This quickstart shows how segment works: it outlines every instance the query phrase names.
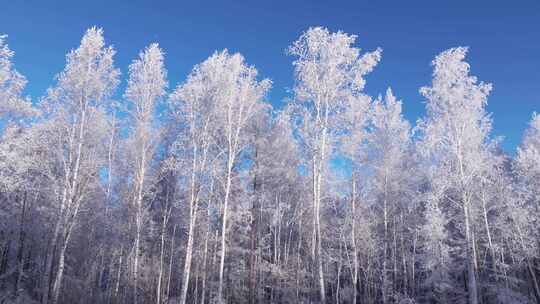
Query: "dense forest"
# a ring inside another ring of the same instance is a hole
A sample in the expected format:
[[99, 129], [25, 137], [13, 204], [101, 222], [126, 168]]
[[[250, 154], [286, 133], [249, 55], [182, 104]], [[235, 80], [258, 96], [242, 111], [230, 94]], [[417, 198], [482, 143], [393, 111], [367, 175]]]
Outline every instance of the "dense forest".
[[492, 116], [485, 110], [492, 86], [470, 75], [466, 46], [442, 51], [432, 62], [432, 82], [419, 90], [426, 107], [425, 116], [413, 124], [402, 116], [402, 103], [390, 88], [378, 97], [364, 93], [365, 79], [381, 60], [382, 50], [362, 51], [356, 46], [356, 36], [315, 27], [308, 29], [286, 49], [294, 68], [294, 89], [279, 110], [266, 100], [273, 82], [262, 78], [241, 54], [219, 50], [193, 68], [182, 83], [169, 87], [163, 50], [155, 43], [144, 48], [125, 73], [125, 92], [118, 92], [122, 74], [114, 63], [115, 49], [105, 41], [101, 28], [87, 29], [78, 47], [67, 53], [65, 68], [59, 72], [42, 98], [32, 100], [24, 95], [26, 80], [14, 67], [14, 55], [7, 43], [7, 36], [0, 36], [0, 303], [152, 303], [161, 304], [250, 303], [460, 303], [477, 304], [540, 303], [540, 116], [534, 113], [517, 151], [503, 151], [500, 138], [492, 133]]

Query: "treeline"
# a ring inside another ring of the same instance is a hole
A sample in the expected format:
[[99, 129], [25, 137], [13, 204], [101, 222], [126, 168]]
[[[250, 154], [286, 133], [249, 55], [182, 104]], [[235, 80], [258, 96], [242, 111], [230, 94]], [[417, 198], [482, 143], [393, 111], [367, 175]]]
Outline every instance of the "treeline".
[[195, 67], [183, 82], [172, 88], [168, 84], [163, 52], [156, 43], [145, 48], [129, 67], [125, 93], [116, 92], [122, 76], [114, 64], [115, 49], [105, 43], [101, 29], [91, 28], [84, 35], [79, 47], [66, 54], [66, 65], [41, 99], [33, 101], [23, 96], [26, 79], [15, 70], [5, 36], [0, 37], [0, 115], [2, 131], [0, 145], [0, 303], [187, 303], [194, 304], [217, 303], [540, 303], [540, 118], [535, 113], [516, 153], [508, 156], [500, 147], [500, 140], [491, 134], [492, 117], [485, 110], [491, 86], [469, 75], [469, 64], [464, 61], [468, 48], [459, 47], [444, 51], [433, 60], [433, 82], [419, 91], [426, 103], [426, 115], [413, 126], [402, 116], [402, 104], [389, 88], [384, 96], [371, 97], [364, 93], [365, 78], [381, 59], [382, 51], [362, 52], [355, 45], [356, 36], [317, 27], [308, 29], [288, 48], [295, 70], [294, 94], [282, 109], [274, 109], [266, 99], [272, 81], [260, 78], [255, 68], [247, 64], [242, 55], [220, 50]]

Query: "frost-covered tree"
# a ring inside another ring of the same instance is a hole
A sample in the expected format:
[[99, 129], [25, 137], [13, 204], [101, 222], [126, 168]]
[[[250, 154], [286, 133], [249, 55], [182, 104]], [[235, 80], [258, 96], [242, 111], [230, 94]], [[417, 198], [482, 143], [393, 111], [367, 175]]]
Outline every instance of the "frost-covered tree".
[[521, 145], [517, 150], [517, 155], [515, 161], [515, 170], [527, 192], [527, 197], [535, 208], [538, 209], [540, 205], [540, 115], [534, 113], [530, 122], [529, 127], [526, 132]]
[[3, 35], [0, 35], [0, 119], [12, 121], [37, 114], [29, 99], [22, 96], [22, 94], [27, 82], [25, 77], [15, 70], [13, 66], [12, 60], [14, 53], [8, 46], [6, 42], [7, 36]]
[[186, 196], [189, 209], [189, 221], [186, 252], [184, 263], [180, 303], [186, 303], [191, 271], [195, 232], [201, 197], [208, 193], [211, 179], [213, 161], [216, 157], [216, 144], [213, 140], [213, 136], [217, 131], [219, 127], [216, 123], [216, 109], [218, 100], [214, 90], [211, 86], [217, 84], [206, 82], [208, 75], [214, 72], [209, 69], [209, 63], [203, 63], [194, 68], [185, 83], [178, 86], [170, 98], [171, 106], [181, 130], [179, 135], [176, 139], [172, 153], [177, 161], [177, 167], [182, 180], [186, 180], [180, 185], [187, 190]]
[[[305, 297], [304, 287], [305, 261], [299, 258], [309, 252], [304, 244], [306, 228], [302, 227], [306, 224], [305, 214], [307, 203], [304, 199], [306, 179], [299, 174], [298, 169], [300, 162], [297, 143], [294, 138], [289, 109], [288, 107], [274, 114], [273, 118], [269, 118], [269, 113], [265, 112], [255, 121], [250, 129], [250, 133], [254, 141], [251, 157], [253, 165], [250, 171], [252, 202], [250, 215], [251, 219], [249, 234], [250, 249], [248, 277], [255, 292], [248, 291], [252, 304], [264, 299], [264, 284], [271, 284], [269, 295], [273, 301], [288, 302], [300, 301]], [[296, 239], [290, 238], [291, 234], [299, 234]], [[271, 248], [271, 251], [265, 252], [265, 248]]]
[[317, 264], [320, 299], [323, 304], [326, 300], [325, 284], [323, 268], [323, 259], [321, 224], [321, 207], [325, 193], [323, 192], [328, 161], [334, 154], [337, 136], [342, 132], [343, 126], [340, 122], [347, 111], [347, 105], [361, 94], [365, 84], [364, 76], [370, 72], [379, 61], [381, 51], [377, 50], [360, 56], [360, 49], [354, 47], [356, 36], [341, 32], [333, 33], [322, 27], [315, 27], [307, 30], [289, 48], [289, 53], [297, 58], [294, 62], [296, 81], [294, 92], [298, 108], [297, 118], [300, 125], [299, 135], [303, 149], [306, 155], [306, 167], [311, 171], [312, 179], [313, 222], [311, 257]]
[[185, 94], [203, 94], [208, 100], [192, 100], [192, 102], [204, 102], [211, 107], [205, 110], [212, 111], [211, 117], [212, 129], [216, 132], [212, 134], [220, 151], [219, 156], [219, 166], [222, 166], [220, 183], [223, 187], [220, 250], [219, 281], [217, 297], [219, 301], [223, 301], [223, 294], [225, 257], [227, 249], [227, 233], [229, 217], [229, 204], [235, 176], [235, 171], [240, 155], [250, 143], [246, 134], [247, 126], [254, 117], [256, 113], [264, 109], [262, 102], [272, 83], [266, 79], [261, 81], [257, 80], [257, 70], [253, 67], [246, 64], [242, 55], [238, 54], [231, 54], [226, 50], [215, 53], [195, 68], [185, 88]]
[[425, 288], [425, 292], [422, 296], [431, 301], [438, 301], [444, 304], [450, 296], [450, 292], [452, 288], [450, 274], [451, 261], [450, 258], [450, 248], [448, 244], [448, 235], [446, 228], [448, 222], [439, 205], [439, 199], [435, 192], [430, 194], [426, 199], [425, 214], [424, 212], [426, 222], [421, 228], [421, 234], [424, 239], [423, 241], [424, 245], [423, 252], [421, 256], [421, 265], [425, 272], [426, 277], [421, 287]]
[[158, 103], [165, 94], [167, 86], [166, 73], [163, 52], [155, 42], [139, 54], [139, 58], [135, 59], [129, 68], [129, 75], [128, 86], [124, 96], [130, 103], [128, 112], [132, 121], [132, 132], [129, 143], [132, 160], [133, 180], [133, 194], [132, 203], [135, 210], [134, 264], [133, 269], [134, 294], [133, 303], [139, 303], [139, 264], [141, 239], [145, 222], [145, 216], [148, 211], [147, 199], [152, 170], [151, 166], [158, 141], [159, 135], [155, 125], [155, 114]]
[[[394, 288], [397, 284], [391, 281], [397, 279], [397, 218], [408, 210], [408, 203], [412, 197], [410, 192], [412, 188], [409, 181], [413, 176], [410, 164], [410, 125], [403, 117], [401, 111], [401, 102], [397, 100], [389, 88], [383, 100], [379, 98], [374, 102], [370, 117], [367, 147], [367, 168], [374, 173], [370, 178], [373, 184], [373, 195], [379, 206], [382, 220], [382, 287], [381, 285], [383, 303], [387, 303], [389, 297], [394, 296]], [[389, 269], [388, 264], [393, 260], [393, 267]], [[392, 258], [388, 255], [392, 250]], [[388, 278], [391, 272], [392, 280]]]
[[360, 269], [359, 260], [360, 251], [358, 241], [359, 237], [358, 233], [361, 227], [358, 227], [360, 217], [359, 213], [363, 206], [359, 206], [359, 199], [362, 197], [361, 190], [363, 184], [365, 186], [367, 179], [364, 179], [362, 171], [366, 164], [367, 150], [366, 141], [368, 137], [367, 126], [369, 121], [371, 102], [371, 97], [362, 93], [359, 93], [346, 100], [343, 115], [339, 123], [342, 128], [343, 134], [338, 137], [338, 143], [339, 149], [350, 162], [351, 167], [350, 196], [350, 210], [348, 211], [350, 226], [350, 244], [352, 248], [351, 257], [353, 266], [352, 285], [353, 292], [351, 296], [353, 303], [357, 302], [358, 284]]
[[57, 263], [52, 290], [52, 303], [58, 302], [65, 268], [65, 253], [83, 201], [85, 201], [91, 190], [87, 182], [97, 178], [100, 163], [99, 154], [93, 149], [98, 149], [101, 145], [91, 139], [98, 134], [100, 109], [108, 100], [118, 82], [119, 71], [113, 67], [114, 48], [105, 46], [102, 29], [92, 28], [85, 33], [78, 48], [69, 52], [65, 69], [57, 77], [57, 85], [49, 89], [42, 104], [43, 112], [53, 123], [52, 136], [58, 136], [55, 147], [59, 159], [60, 173], [58, 177], [58, 217], [55, 226], [46, 265], [46, 274], [43, 287], [44, 297], [43, 303], [48, 303], [50, 279], [48, 275], [53, 265], [53, 257]]
[[518, 243], [529, 274], [531, 278], [531, 283], [537, 302], [540, 302], [540, 286], [537, 277], [537, 272], [534, 268], [535, 261], [540, 257], [538, 240], [540, 236], [540, 131], [540, 115], [534, 113], [531, 120], [520, 147], [518, 147], [514, 166], [514, 170], [517, 180], [516, 191], [518, 195], [512, 199], [513, 203], [509, 209], [514, 230], [516, 231]]
[[0, 166], [2, 174], [2, 186], [10, 191], [21, 186], [27, 181], [17, 180], [25, 175], [21, 172], [29, 169], [32, 159], [24, 159], [31, 147], [23, 147], [32, 143], [29, 134], [16, 125], [10, 124], [18, 121], [22, 118], [33, 116], [38, 113], [37, 109], [33, 108], [29, 98], [21, 97], [27, 82], [25, 77], [14, 69], [12, 61], [14, 53], [8, 46], [6, 42], [7, 36], [0, 34], [0, 120], [2, 120], [2, 125], [4, 139], [2, 141], [4, 144], [2, 152], [2, 162]]
[[439, 180], [444, 180], [441, 200], [451, 202], [452, 206], [461, 208], [459, 220], [455, 222], [456, 226], [464, 229], [464, 247], [467, 278], [468, 300], [470, 304], [478, 304], [478, 290], [475, 255], [475, 241], [472, 228], [473, 227], [472, 208], [477, 202], [474, 184], [480, 181], [485, 171], [484, 165], [489, 143], [489, 133], [491, 129], [491, 120], [485, 109], [488, 95], [492, 85], [477, 81], [476, 77], [469, 75], [470, 66], [464, 60], [468, 48], [458, 47], [442, 52], [432, 63], [434, 67], [432, 87], [423, 87], [420, 91], [427, 100], [427, 117], [421, 123], [422, 137], [421, 152], [436, 168], [434, 179]]

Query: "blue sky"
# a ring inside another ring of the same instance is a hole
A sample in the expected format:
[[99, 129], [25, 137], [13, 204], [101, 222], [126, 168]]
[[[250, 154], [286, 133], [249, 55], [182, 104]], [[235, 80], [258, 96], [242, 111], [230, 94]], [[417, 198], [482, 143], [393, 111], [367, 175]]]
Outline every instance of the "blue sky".
[[396, 95], [403, 100], [405, 116], [413, 122], [424, 114], [424, 103], [418, 92], [419, 87], [430, 84], [431, 72], [430, 62], [436, 54], [450, 47], [470, 46], [469, 59], [473, 74], [495, 86], [487, 106], [494, 119], [494, 135], [504, 135], [503, 147], [511, 153], [519, 142], [533, 111], [540, 111], [540, 1], [292, 1], [32, 1], [19, 0], [3, 2], [0, 11], [0, 33], [9, 34], [8, 44], [16, 52], [15, 67], [28, 78], [29, 82], [26, 92], [36, 100], [53, 82], [53, 76], [63, 68], [66, 53], [77, 46], [85, 29], [94, 25], [104, 28], [106, 40], [117, 48], [116, 64], [125, 76], [129, 62], [149, 43], [158, 42], [166, 52], [166, 60], [171, 88], [184, 79], [194, 65], [208, 57], [213, 51], [225, 48], [243, 53], [248, 63], [257, 67], [261, 76], [271, 78], [275, 84], [268, 99], [277, 107], [281, 107], [284, 98], [289, 96], [293, 83], [292, 57], [285, 55], [285, 48], [310, 26], [322, 25], [333, 31], [341, 30], [358, 36], [357, 45], [364, 50], [373, 50], [377, 47], [383, 48], [382, 61], [373, 73], [367, 77], [366, 93], [374, 96], [384, 92], [390, 85]]

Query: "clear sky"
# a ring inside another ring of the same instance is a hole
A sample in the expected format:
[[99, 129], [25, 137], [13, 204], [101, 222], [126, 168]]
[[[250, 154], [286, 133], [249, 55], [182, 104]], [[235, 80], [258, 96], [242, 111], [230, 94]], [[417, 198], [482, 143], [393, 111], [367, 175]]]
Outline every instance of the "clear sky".
[[257, 67], [261, 76], [271, 78], [275, 84], [268, 100], [277, 107], [281, 107], [284, 98], [289, 96], [293, 83], [292, 57], [285, 55], [285, 48], [310, 26], [324, 26], [333, 31], [341, 30], [358, 36], [357, 45], [364, 50], [373, 50], [377, 47], [383, 48], [382, 62], [367, 78], [366, 92], [373, 96], [383, 93], [389, 85], [403, 102], [406, 117], [413, 122], [424, 114], [424, 103], [418, 92], [419, 87], [430, 84], [431, 70], [430, 63], [434, 56], [445, 49], [457, 46], [470, 46], [468, 60], [472, 67], [472, 74], [495, 85], [487, 108], [494, 116], [494, 135], [504, 135], [503, 147], [511, 154], [519, 142], [533, 111], [540, 111], [540, 1], [360, 1], [276, 1], [180, 1], [39, 1], [11, 0], [0, 4], [0, 33], [9, 34], [8, 43], [16, 53], [15, 67], [29, 79], [27, 94], [37, 100], [52, 83], [53, 77], [63, 68], [66, 53], [77, 46], [84, 31], [94, 25], [104, 28], [106, 41], [117, 48], [116, 64], [126, 76], [128, 63], [149, 43], [158, 42], [166, 52], [166, 60], [171, 88], [184, 79], [194, 65], [208, 57], [213, 51], [225, 48], [243, 53], [248, 63]]

